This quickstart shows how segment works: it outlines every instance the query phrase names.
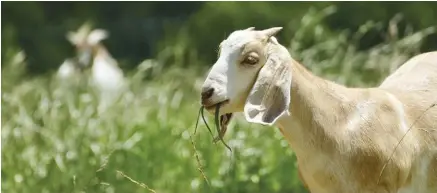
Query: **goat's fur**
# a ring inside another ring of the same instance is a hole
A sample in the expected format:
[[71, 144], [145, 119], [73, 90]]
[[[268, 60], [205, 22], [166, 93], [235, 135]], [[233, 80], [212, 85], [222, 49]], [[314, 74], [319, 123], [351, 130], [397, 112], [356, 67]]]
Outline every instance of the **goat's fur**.
[[98, 110], [100, 113], [105, 111], [114, 101], [118, 99], [121, 93], [126, 91], [127, 87], [126, 82], [124, 78], [123, 71], [118, 67], [118, 63], [111, 55], [105, 47], [101, 42], [103, 40], [108, 37], [107, 31], [100, 29], [95, 30], [91, 31], [87, 39], [90, 47], [91, 53], [93, 57], [92, 62], [92, 76], [91, 83], [98, 89], [100, 97], [99, 105]]
[[[214, 93], [209, 99], [203, 99], [202, 103], [211, 113], [215, 104], [223, 101], [220, 113], [243, 112], [248, 122], [278, 126], [297, 156], [299, 174], [304, 185], [313, 193], [437, 193], [437, 107], [433, 107], [437, 102], [437, 52], [426, 53], [413, 57], [387, 78], [378, 88], [349, 88], [321, 78], [314, 75], [291, 57], [286, 48], [279, 44], [273, 36], [282, 28], [272, 28], [259, 31], [249, 28], [234, 32], [220, 44], [221, 51], [218, 59], [209, 73], [203, 86], [203, 91], [214, 87]], [[258, 59], [256, 64], [247, 64], [246, 60], [249, 55]]]
[[108, 38], [109, 35], [107, 31], [102, 29], [92, 29], [88, 23], [84, 23], [76, 32], [69, 32], [67, 35], [67, 39], [76, 47], [78, 62], [77, 62], [83, 69], [91, 66], [91, 76], [90, 83], [97, 89], [100, 100], [99, 108], [99, 112], [103, 112], [113, 101], [119, 97], [121, 92], [123, 92], [127, 89], [126, 81], [124, 78], [123, 71], [118, 67], [118, 63], [111, 55], [102, 43], [104, 39]]

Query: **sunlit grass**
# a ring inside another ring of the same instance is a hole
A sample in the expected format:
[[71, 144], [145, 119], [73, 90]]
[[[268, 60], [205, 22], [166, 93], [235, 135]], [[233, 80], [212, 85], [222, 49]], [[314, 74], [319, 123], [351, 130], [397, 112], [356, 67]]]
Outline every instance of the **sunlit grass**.
[[[141, 87], [127, 93], [104, 114], [98, 115], [96, 109], [98, 105], [91, 88], [86, 86], [70, 87], [66, 89], [59, 88], [49, 77], [42, 77], [26, 81], [10, 90], [2, 91], [2, 145], [3, 163], [2, 168], [3, 190], [13, 190], [20, 192], [46, 191], [51, 192], [75, 192], [86, 189], [90, 192], [102, 191], [129, 192], [143, 190], [116, 174], [118, 170], [154, 188], [157, 192], [168, 191], [172, 192], [184, 190], [188, 192], [197, 191], [203, 192], [209, 189], [200, 175], [189, 136], [193, 131], [198, 108], [198, 91], [194, 89], [195, 76], [189, 76], [189, 72], [174, 73], [169, 71], [158, 78], [143, 83]], [[267, 129], [253, 129], [243, 122], [236, 122], [230, 125], [230, 131], [226, 137], [230, 144], [234, 149], [234, 155], [240, 167], [231, 167], [227, 150], [220, 145], [213, 145], [211, 137], [202, 124], [194, 138], [205, 173], [211, 184], [211, 188], [223, 187], [227, 184], [235, 184], [232, 188], [237, 188], [236, 184], [244, 183], [259, 182], [262, 175], [271, 175], [277, 165], [275, 156], [267, 156], [261, 153], [277, 149], [282, 156], [288, 151], [281, 140], [272, 138], [270, 144], [279, 146], [274, 148], [262, 141], [248, 142], [244, 139], [267, 135], [273, 135], [275, 131]], [[290, 174], [293, 175], [293, 159], [289, 159]], [[231, 172], [228, 177], [223, 176], [230, 167]], [[100, 166], [107, 160], [104, 169]], [[266, 168], [260, 166], [266, 164]]]

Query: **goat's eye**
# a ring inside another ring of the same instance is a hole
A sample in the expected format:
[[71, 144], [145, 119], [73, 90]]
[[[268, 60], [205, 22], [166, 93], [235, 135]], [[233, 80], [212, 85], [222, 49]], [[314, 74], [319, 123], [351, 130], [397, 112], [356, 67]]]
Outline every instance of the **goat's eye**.
[[257, 62], [258, 64], [258, 58], [257, 58], [253, 56], [247, 56], [243, 61], [244, 64], [255, 65]]

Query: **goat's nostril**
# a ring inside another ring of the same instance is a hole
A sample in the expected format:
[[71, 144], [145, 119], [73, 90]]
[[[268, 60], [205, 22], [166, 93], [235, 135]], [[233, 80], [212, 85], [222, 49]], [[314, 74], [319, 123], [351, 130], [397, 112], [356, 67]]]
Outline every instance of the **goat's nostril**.
[[202, 92], [201, 95], [201, 97], [202, 99], [206, 99], [210, 98], [213, 94], [214, 90], [213, 88], [211, 88], [207, 89], [208, 90]]

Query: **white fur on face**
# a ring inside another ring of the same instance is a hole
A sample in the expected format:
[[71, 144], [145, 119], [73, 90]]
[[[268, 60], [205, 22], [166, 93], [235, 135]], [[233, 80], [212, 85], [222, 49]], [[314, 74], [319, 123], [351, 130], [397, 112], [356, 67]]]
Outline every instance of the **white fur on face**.
[[211, 69], [203, 85], [203, 91], [213, 87], [214, 91], [213, 96], [208, 100], [208, 105], [212, 105], [229, 99], [229, 103], [223, 106], [220, 111], [220, 114], [231, 112], [239, 111], [243, 110], [244, 101], [247, 96], [247, 93], [253, 83], [257, 71], [260, 67], [259, 63], [253, 66], [244, 66], [240, 64], [241, 56], [244, 46], [251, 41], [258, 41], [256, 31], [244, 30], [239, 30], [234, 32], [225, 40], [220, 45], [221, 48], [219, 57]]
[[81, 43], [77, 45], [79, 62], [83, 65], [87, 66], [92, 62], [93, 52], [93, 48], [100, 43], [100, 42], [108, 37], [108, 33], [106, 30], [100, 29], [96, 29], [92, 31], [86, 36], [82, 37], [83, 39], [80, 40]]

